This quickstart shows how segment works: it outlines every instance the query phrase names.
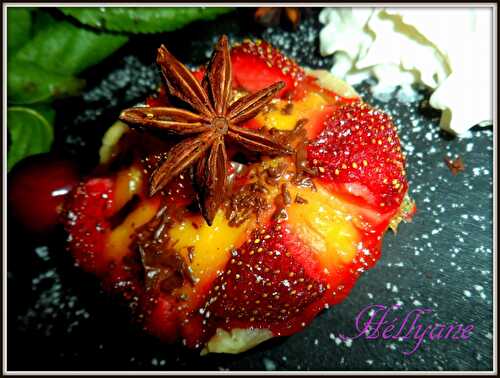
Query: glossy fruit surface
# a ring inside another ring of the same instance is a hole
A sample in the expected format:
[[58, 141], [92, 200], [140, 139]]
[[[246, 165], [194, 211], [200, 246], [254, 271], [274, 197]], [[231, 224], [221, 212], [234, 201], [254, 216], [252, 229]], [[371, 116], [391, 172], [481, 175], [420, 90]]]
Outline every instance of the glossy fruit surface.
[[266, 41], [244, 41], [243, 43], [235, 46], [231, 52], [231, 59], [233, 67], [233, 76], [234, 84], [252, 93], [281, 80], [285, 82], [285, 87], [280, 91], [279, 96], [282, 97], [287, 94], [290, 94], [298, 84], [305, 76], [304, 70], [292, 60], [282, 54], [281, 52]]
[[[278, 157], [254, 156], [233, 145], [228, 147], [228, 195], [210, 227], [204, 220], [197, 206], [189, 170], [184, 172], [159, 194], [149, 197], [148, 176], [169, 146], [168, 139], [159, 143], [139, 143], [145, 134], [131, 129], [120, 138], [121, 155], [130, 157], [127, 162], [84, 181], [72, 193], [66, 204], [65, 226], [70, 238], [69, 248], [78, 264], [101, 279], [106, 289], [125, 300], [138, 323], [148, 332], [168, 342], [181, 338], [188, 347], [210, 346], [211, 350], [242, 351], [270, 337], [290, 335], [306, 327], [322, 309], [345, 299], [362, 273], [374, 266], [380, 257], [383, 235], [394, 220], [409, 219], [414, 210], [405, 200], [408, 187], [405, 175], [405, 164], [396, 130], [388, 116], [357, 99], [339, 96], [332, 88], [324, 88], [317, 77], [309, 75], [266, 43], [245, 42], [232, 49], [235, 97], [280, 80], [286, 81], [286, 91], [277, 95], [272, 104], [243, 126], [249, 128], [271, 127], [289, 139], [296, 152], [295, 156]], [[151, 106], [170, 106], [163, 87], [155, 97], [146, 101]], [[194, 75], [201, 80], [204, 68], [199, 68]]]
[[378, 210], [393, 210], [400, 205], [403, 197], [407, 190], [407, 184], [405, 174], [405, 161], [396, 129], [388, 115], [360, 102], [354, 102], [342, 106], [335, 110], [325, 122], [321, 133], [313, 140], [308, 149], [308, 158], [312, 166], [317, 167], [319, 171], [319, 177], [323, 182], [332, 184], [347, 195], [351, 195], [361, 199]]
[[48, 154], [30, 156], [17, 164], [9, 174], [7, 179], [8, 187], [8, 206], [11, 213], [27, 230], [38, 233], [50, 231], [56, 226], [65, 197], [80, 180], [78, 169], [75, 163], [71, 161], [57, 158]]

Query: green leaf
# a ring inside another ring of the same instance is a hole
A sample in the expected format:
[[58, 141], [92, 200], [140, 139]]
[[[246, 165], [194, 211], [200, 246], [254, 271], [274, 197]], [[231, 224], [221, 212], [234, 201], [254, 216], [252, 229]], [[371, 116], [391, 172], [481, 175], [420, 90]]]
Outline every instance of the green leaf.
[[10, 145], [7, 156], [8, 160], [7, 164], [9, 170], [20, 160], [28, 156], [49, 151], [53, 140], [53, 130], [51, 124], [44, 117], [41, 113], [29, 108], [23, 107], [10, 107], [7, 111], [7, 127], [10, 138]]
[[44, 27], [38, 27], [39, 30], [35, 36], [17, 52], [16, 59], [29, 62], [35, 62], [42, 68], [48, 71], [56, 72], [60, 74], [75, 75], [96, 64], [114, 52], [128, 41], [128, 37], [126, 36], [93, 31], [77, 27], [66, 21], [60, 21], [46, 22], [47, 15], [44, 15], [43, 25], [47, 25]]
[[8, 54], [11, 55], [26, 43], [31, 37], [31, 24], [32, 22], [30, 9], [26, 8], [9, 8], [7, 10], [7, 42]]
[[47, 104], [33, 104], [35, 105], [30, 105], [30, 107], [29, 108], [37, 112], [45, 118], [47, 122], [51, 125], [54, 125], [56, 112], [55, 112], [54, 108], [53, 108]]
[[7, 65], [7, 96], [9, 104], [31, 104], [39, 102], [49, 102], [56, 98], [61, 97], [74, 95], [78, 93], [84, 85], [84, 81], [69, 75], [54, 73], [46, 70], [32, 63], [11, 59]]
[[33, 14], [33, 22], [32, 27], [33, 31], [33, 35], [35, 35], [42, 30], [43, 30], [52, 24], [58, 22], [52, 15], [50, 11], [51, 8], [38, 8]]
[[82, 23], [103, 30], [134, 33], [151, 33], [166, 32], [178, 29], [193, 21], [200, 20], [213, 20], [219, 15], [234, 10], [230, 8], [202, 7], [194, 7], [146, 8], [134, 8], [130, 7], [118, 8], [113, 7], [107, 8], [102, 7], [82, 8], [70, 7], [72, 8], [61, 8], [62, 12], [67, 15], [72, 16]]

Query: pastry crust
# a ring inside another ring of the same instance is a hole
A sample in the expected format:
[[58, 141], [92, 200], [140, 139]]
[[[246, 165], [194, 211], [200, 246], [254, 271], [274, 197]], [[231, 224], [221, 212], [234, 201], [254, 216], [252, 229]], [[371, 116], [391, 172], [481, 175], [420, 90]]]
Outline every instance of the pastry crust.
[[250, 329], [252, 328], [245, 329], [237, 328], [233, 329], [229, 332], [223, 329], [217, 328], [215, 335], [209, 340], [201, 351], [201, 355], [205, 355], [209, 353], [221, 353], [236, 354], [244, 352], [273, 337], [273, 335], [271, 331], [267, 329]]
[[319, 69], [314, 70], [306, 67], [304, 69], [307, 74], [313, 76], [317, 78], [320, 85], [325, 88], [343, 97], [348, 98], [356, 98], [360, 97], [353, 87], [343, 80], [335, 76], [327, 70]]

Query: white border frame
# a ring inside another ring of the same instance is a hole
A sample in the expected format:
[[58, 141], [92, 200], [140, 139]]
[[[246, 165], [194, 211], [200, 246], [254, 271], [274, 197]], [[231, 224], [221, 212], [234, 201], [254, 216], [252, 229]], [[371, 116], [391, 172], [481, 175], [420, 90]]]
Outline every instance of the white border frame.
[[[493, 177], [493, 301], [493, 371], [487, 371], [352, 371], [249, 371], [42, 371], [7, 371], [7, 317], [6, 313], [7, 283], [7, 237], [6, 228], [7, 218], [6, 213], [7, 205], [6, 201], [7, 175], [7, 85], [7, 7], [54, 7], [58, 6], [75, 7], [85, 6], [90, 7], [156, 7], [160, 6], [183, 7], [214, 7], [219, 6], [252, 7], [259, 5], [282, 7], [288, 4], [282, 3], [174, 3], [35, 3], [7, 3], [2, 3], [3, 37], [2, 43], [4, 55], [2, 64], [3, 90], [2, 135], [3, 139], [2, 152], [3, 161], [2, 172], [3, 195], [2, 197], [3, 219], [2, 289], [3, 304], [2, 319], [3, 336], [2, 345], [2, 375], [128, 375], [146, 375], [150, 376], [163, 375], [330, 375], [470, 375], [497, 375], [497, 323], [497, 278], [497, 219], [497, 196], [498, 184], [496, 175], [498, 171], [497, 158], [498, 94], [498, 7], [497, 3], [428, 3], [424, 4], [412, 3], [345, 3], [335, 4], [336, 7], [380, 7], [429, 8], [492, 8], [493, 14], [493, 37], [492, 41], [493, 71]], [[290, 5], [301, 7], [330, 7], [333, 3], [315, 2], [313, 3], [291, 3]]]

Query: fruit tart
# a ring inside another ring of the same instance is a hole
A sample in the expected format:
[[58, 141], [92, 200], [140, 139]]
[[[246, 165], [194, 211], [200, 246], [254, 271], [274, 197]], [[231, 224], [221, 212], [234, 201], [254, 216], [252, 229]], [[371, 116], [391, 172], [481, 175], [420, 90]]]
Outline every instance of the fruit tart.
[[302, 68], [265, 41], [245, 41], [230, 48], [227, 37], [221, 36], [207, 65], [192, 71], [180, 62], [162, 45], [158, 50], [157, 61], [163, 76], [163, 85], [141, 105], [124, 110], [117, 121], [105, 134], [100, 152], [101, 163], [94, 173], [75, 188], [65, 202], [64, 223], [68, 236], [68, 248], [79, 268], [97, 275], [106, 291], [129, 306], [132, 317], [144, 330], [166, 342], [180, 341], [189, 348], [200, 348], [202, 353], [216, 352], [239, 353], [273, 337], [290, 335], [305, 328], [322, 309], [340, 302], [347, 296], [361, 273], [372, 267], [380, 257], [383, 235], [389, 227], [395, 229], [401, 220], [409, 220], [416, 208], [409, 198], [404, 159], [396, 129], [389, 116], [365, 103], [350, 86], [325, 71]]

